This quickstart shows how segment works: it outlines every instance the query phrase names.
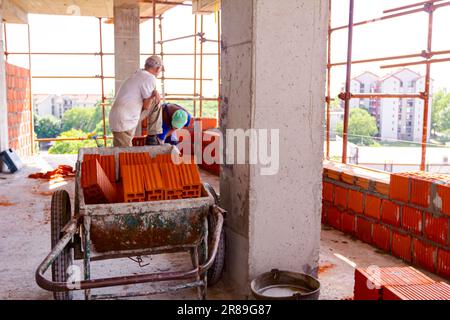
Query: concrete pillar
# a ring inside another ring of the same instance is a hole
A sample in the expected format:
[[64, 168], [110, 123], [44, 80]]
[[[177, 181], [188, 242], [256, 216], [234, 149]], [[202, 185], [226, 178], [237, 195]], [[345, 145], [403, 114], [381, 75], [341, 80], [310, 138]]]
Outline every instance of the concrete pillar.
[[115, 81], [116, 93], [118, 90], [122, 82], [129, 76], [140, 68], [140, 16], [139, 1], [135, 0], [114, 0], [114, 17], [115, 39]]
[[[6, 75], [4, 53], [3, 23], [3, 4], [2, 0], [0, 0], [0, 152], [6, 150], [8, 147], [9, 142], [8, 139], [8, 119], [7, 98]], [[2, 170], [3, 165], [0, 161], [0, 173]]]
[[226, 277], [237, 285], [243, 295], [249, 294], [249, 282], [256, 276], [274, 268], [316, 274], [318, 265], [321, 227], [321, 199], [323, 144], [323, 128], [325, 89], [326, 49], [328, 9], [326, 0], [222, 0], [223, 32], [221, 129], [279, 129], [279, 172], [271, 176], [261, 176], [262, 165], [222, 165], [221, 190], [221, 203], [229, 212], [227, 219], [227, 252]]

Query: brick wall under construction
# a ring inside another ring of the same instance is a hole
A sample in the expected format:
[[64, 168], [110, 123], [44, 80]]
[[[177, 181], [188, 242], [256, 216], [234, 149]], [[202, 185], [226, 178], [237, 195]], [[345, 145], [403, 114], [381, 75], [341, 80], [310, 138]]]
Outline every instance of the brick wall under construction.
[[326, 162], [324, 166], [322, 222], [334, 228], [356, 237], [360, 240], [376, 247], [405, 261], [446, 278], [450, 278], [450, 177], [422, 172], [415, 172], [396, 174], [381, 173], [363, 169], [330, 162]]
[[30, 96], [31, 92], [30, 87], [29, 70], [7, 63], [6, 64], [7, 103], [8, 111], [8, 129], [9, 147], [14, 150], [19, 155], [23, 157], [32, 155], [32, 134], [31, 117]]

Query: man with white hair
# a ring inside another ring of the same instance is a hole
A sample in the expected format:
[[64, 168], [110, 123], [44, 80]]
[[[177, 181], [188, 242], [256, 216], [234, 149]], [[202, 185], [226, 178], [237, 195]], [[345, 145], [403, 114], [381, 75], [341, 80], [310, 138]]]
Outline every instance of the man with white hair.
[[146, 60], [144, 69], [138, 71], [125, 80], [122, 84], [117, 94], [109, 116], [110, 126], [114, 138], [113, 143], [114, 147], [131, 147], [133, 138], [140, 121], [142, 112], [144, 111], [148, 112], [148, 124], [149, 122], [147, 144], [158, 144], [156, 136], [162, 133], [162, 119], [160, 103], [161, 99], [156, 87], [157, 78], [164, 68], [161, 58], [157, 56], [152, 56]]

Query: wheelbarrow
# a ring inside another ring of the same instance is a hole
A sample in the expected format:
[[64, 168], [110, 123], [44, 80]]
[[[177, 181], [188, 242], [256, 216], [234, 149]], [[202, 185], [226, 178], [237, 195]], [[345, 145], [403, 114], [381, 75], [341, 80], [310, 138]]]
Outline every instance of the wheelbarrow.
[[[218, 198], [213, 188], [207, 184], [203, 184], [201, 198], [152, 202], [86, 205], [81, 187], [81, 164], [85, 154], [115, 155], [117, 178], [119, 173], [119, 153], [130, 152], [147, 152], [153, 157], [159, 154], [180, 154], [176, 147], [166, 145], [128, 148], [104, 148], [80, 149], [76, 166], [77, 170], [75, 185], [74, 211], [72, 215], [70, 198], [67, 191], [59, 190], [53, 194], [51, 206], [51, 251], [36, 270], [36, 282], [41, 288], [54, 292], [54, 298], [58, 300], [71, 300], [75, 290], [84, 290], [85, 299], [111, 299], [131, 297], [140, 297], [195, 288], [199, 299], [206, 299], [207, 287], [216, 283], [220, 280], [224, 263], [225, 247], [223, 224], [225, 211], [218, 206]], [[98, 261], [137, 257], [178, 252], [189, 252], [193, 268], [185, 271], [172, 271], [93, 279], [91, 272], [91, 263]], [[116, 294], [91, 294], [92, 289], [168, 281], [172, 284], [151, 291]], [[83, 260], [83, 279], [79, 279], [74, 275], [73, 260]], [[51, 267], [51, 281], [45, 277], [45, 273]]]

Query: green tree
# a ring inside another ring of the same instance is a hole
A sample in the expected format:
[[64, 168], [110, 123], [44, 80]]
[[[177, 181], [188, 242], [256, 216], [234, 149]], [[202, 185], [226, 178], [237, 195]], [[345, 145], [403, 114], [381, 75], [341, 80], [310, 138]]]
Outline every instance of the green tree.
[[88, 133], [93, 132], [99, 120], [97, 114], [96, 108], [94, 107], [90, 108], [76, 107], [65, 112], [62, 121], [62, 131], [64, 132], [69, 131], [73, 129], [82, 131]]
[[450, 95], [446, 91], [442, 89], [438, 91], [433, 95], [432, 112], [432, 135], [435, 136], [439, 133], [450, 130]]
[[[101, 121], [97, 123], [95, 130], [94, 130], [97, 135], [102, 136], [103, 136], [104, 131], [103, 126], [103, 120], [101, 120]], [[111, 136], [112, 134], [112, 133], [109, 126], [109, 120], [110, 119], [106, 118], [106, 126], [107, 136]]]
[[[94, 140], [88, 140], [84, 141], [58, 141], [47, 151], [51, 154], [77, 154], [80, 148], [88, 148], [97, 147], [97, 146]], [[80, 130], [73, 129], [63, 133], [57, 138], [86, 138], [87, 134]]]
[[55, 117], [51, 115], [47, 115], [42, 117], [37, 116], [34, 118], [35, 132], [38, 138], [54, 138], [58, 136], [60, 134], [61, 130], [61, 121]]
[[[376, 119], [372, 116], [366, 110], [359, 108], [355, 108], [350, 111], [349, 119], [348, 140], [353, 143], [358, 144], [367, 145], [371, 145], [375, 143], [373, 137], [378, 133], [378, 129], [376, 123]], [[340, 133], [343, 132], [343, 123], [341, 122], [337, 125], [336, 132]]]

